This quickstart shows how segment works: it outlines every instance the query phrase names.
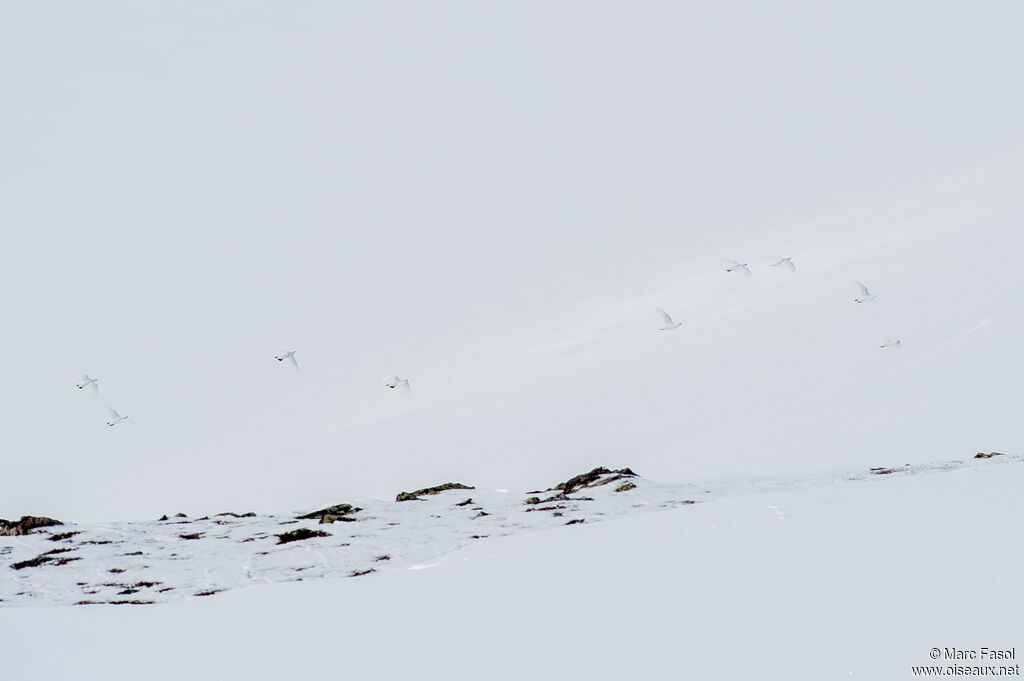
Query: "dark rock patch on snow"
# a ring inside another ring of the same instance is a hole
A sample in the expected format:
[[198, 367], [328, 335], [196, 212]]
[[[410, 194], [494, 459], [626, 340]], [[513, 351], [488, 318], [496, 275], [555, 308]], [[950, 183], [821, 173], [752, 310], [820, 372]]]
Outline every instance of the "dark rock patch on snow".
[[442, 485], [420, 489], [413, 492], [401, 492], [396, 497], [396, 502], [412, 500], [419, 500], [420, 496], [430, 495], [434, 495], [444, 491], [455, 489], [475, 489], [475, 487], [465, 485], [461, 483], [450, 482]]
[[979, 452], [972, 458], [979, 459], [986, 459], [991, 458], [997, 456], [1004, 456], [1003, 453], [996, 452], [992, 452], [988, 453]]
[[26, 516], [22, 516], [20, 520], [16, 521], [11, 521], [0, 519], [0, 536], [20, 536], [28, 534], [38, 528], [57, 525], [64, 525], [62, 521], [46, 517]]
[[67, 539], [81, 533], [77, 531], [73, 531], [71, 532], [59, 533], [51, 535], [48, 539], [51, 541], [59, 541]]
[[56, 557], [60, 554], [74, 550], [70, 548], [59, 548], [44, 553], [29, 560], [13, 563], [10, 567], [15, 570], [19, 570], [30, 567], [36, 567], [44, 565], [54, 565], [59, 566], [81, 559], [78, 557]]
[[312, 530], [305, 528], [300, 528], [293, 531], [275, 535], [278, 537], [278, 544], [283, 544], [295, 541], [305, 540], [310, 538], [331, 536], [329, 533], [317, 530]]
[[336, 504], [304, 515], [298, 516], [299, 519], [319, 519], [320, 524], [332, 524], [339, 521], [346, 522], [353, 522], [357, 519], [346, 517], [362, 510], [347, 503]]
[[602, 485], [628, 477], [636, 477], [636, 475], [631, 469], [627, 468], [616, 470], [612, 470], [602, 467], [598, 467], [586, 473], [581, 474], [555, 486], [554, 489], [561, 490], [566, 495], [570, 494], [575, 490], [587, 487], [593, 487]]

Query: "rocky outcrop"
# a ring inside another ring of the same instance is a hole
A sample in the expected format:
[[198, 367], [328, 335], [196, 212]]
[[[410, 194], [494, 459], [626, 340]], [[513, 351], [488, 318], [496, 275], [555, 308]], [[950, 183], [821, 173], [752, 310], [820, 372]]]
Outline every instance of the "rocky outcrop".
[[346, 522], [352, 522], [357, 519], [348, 516], [356, 513], [362, 510], [347, 503], [336, 504], [304, 515], [298, 516], [298, 519], [319, 519], [320, 524], [332, 524], [339, 521]]
[[465, 485], [461, 483], [450, 482], [438, 486], [420, 489], [413, 492], [401, 492], [396, 497], [396, 502], [412, 500], [420, 500], [420, 496], [431, 495], [435, 495], [441, 492], [454, 489], [475, 489], [475, 487]]
[[18, 521], [9, 521], [0, 519], [0, 536], [19, 536], [29, 534], [35, 529], [43, 527], [58, 525], [64, 525], [62, 521], [46, 517], [24, 516]]
[[606, 484], [629, 477], [636, 477], [636, 475], [631, 469], [627, 468], [616, 470], [612, 470], [602, 467], [598, 467], [586, 473], [581, 474], [555, 486], [554, 489], [560, 490], [567, 495], [578, 489], [598, 486]]
[[1004, 454], [997, 452], [993, 452], [987, 453], [979, 452], [972, 458], [979, 459], [986, 459], [991, 458], [997, 456], [1003, 456]]

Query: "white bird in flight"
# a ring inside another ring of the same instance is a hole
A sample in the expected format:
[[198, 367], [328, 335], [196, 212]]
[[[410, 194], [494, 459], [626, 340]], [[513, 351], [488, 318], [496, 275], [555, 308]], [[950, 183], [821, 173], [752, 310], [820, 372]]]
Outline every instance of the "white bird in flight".
[[93, 378], [86, 374], [80, 377], [76, 381], [76, 387], [83, 390], [86, 386], [90, 387], [95, 396], [98, 392], [98, 379]]
[[862, 303], [869, 302], [875, 299], [877, 296], [870, 293], [867, 288], [863, 283], [858, 280], [854, 280], [856, 284], [859, 288], [861, 292], [861, 296], [855, 299], [855, 303]]
[[129, 422], [127, 417], [122, 416], [115, 410], [113, 408], [107, 407], [108, 411], [109, 411], [111, 416], [111, 420], [107, 422], [107, 426], [115, 426], [123, 421]]
[[659, 307], [655, 309], [660, 314], [664, 321], [664, 325], [658, 330], [663, 331], [670, 331], [679, 328], [682, 324], [682, 322], [674, 322], [669, 314]]
[[737, 261], [730, 259], [725, 262], [730, 263], [726, 268], [727, 272], [741, 271], [747, 276], [751, 276], [751, 271], [746, 263], [740, 263]]
[[290, 362], [296, 370], [299, 370], [299, 366], [295, 357], [295, 352], [297, 352], [293, 350], [274, 357], [277, 361], [282, 362], [286, 359], [290, 361]]
[[885, 349], [886, 348], [893, 348], [897, 350], [901, 350], [901, 340], [897, 339], [896, 340], [888, 339], [883, 344], [878, 347]]
[[383, 379], [383, 382], [386, 387], [390, 389], [394, 389], [400, 386], [409, 389], [410, 385], [408, 379], [403, 379], [397, 376], [391, 376]]
[[793, 262], [791, 257], [786, 257], [784, 258], [780, 257], [770, 266], [775, 267], [782, 265], [785, 265], [791, 272], [795, 272], [796, 270], [795, 264]]

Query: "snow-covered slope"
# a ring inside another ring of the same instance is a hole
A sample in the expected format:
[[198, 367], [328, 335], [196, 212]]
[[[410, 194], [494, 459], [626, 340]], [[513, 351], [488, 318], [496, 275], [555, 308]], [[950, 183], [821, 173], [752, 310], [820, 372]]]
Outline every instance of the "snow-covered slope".
[[265, 680], [333, 674], [383, 678], [510, 679], [539, 676], [603, 679], [674, 677], [712, 679], [911, 679], [911, 665], [929, 665], [931, 647], [1020, 649], [1018, 605], [1024, 594], [1014, 522], [1024, 514], [1024, 466], [995, 459], [930, 475], [891, 474], [854, 484], [788, 485], [671, 510], [480, 541], [422, 564], [392, 565], [369, 577], [269, 585], [152, 607], [119, 606], [3, 609], [0, 621], [5, 678], [29, 681], [59, 678], [175, 680], [188, 677]]
[[825, 472], [793, 478], [745, 478], [670, 484], [650, 482], [627, 469], [598, 468], [551, 487], [517, 494], [504, 490], [479, 489], [457, 483], [400, 495], [395, 501], [357, 500], [317, 511], [273, 516], [225, 512], [192, 520], [179, 515], [148, 522], [50, 526], [22, 536], [0, 537], [0, 566], [9, 568], [0, 584], [0, 605], [147, 605], [205, 596], [257, 584], [313, 580], [428, 567], [469, 543], [547, 528], [569, 526], [743, 496], [764, 495], [899, 476], [950, 473], [976, 467], [1021, 462], [1021, 455], [980, 454], [974, 459], [916, 466], [880, 467], [860, 472]]

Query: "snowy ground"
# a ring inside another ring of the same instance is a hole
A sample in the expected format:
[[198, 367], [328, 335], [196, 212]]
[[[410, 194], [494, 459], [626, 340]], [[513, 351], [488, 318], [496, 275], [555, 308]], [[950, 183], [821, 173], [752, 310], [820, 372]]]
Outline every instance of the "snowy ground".
[[[1024, 513], [1020, 458], [996, 458], [882, 475], [837, 475], [719, 487], [722, 498], [654, 514], [625, 514], [609, 522], [583, 524], [478, 541], [453, 552], [418, 546], [401, 555], [389, 536], [364, 554], [390, 549], [396, 558], [378, 573], [357, 579], [322, 579], [247, 588], [210, 597], [146, 607], [117, 606], [3, 609], [0, 647], [8, 679], [156, 679], [280, 679], [334, 672], [382, 678], [515, 679], [533, 675], [572, 675], [586, 679], [657, 678], [911, 679], [911, 665], [928, 665], [931, 647], [1023, 649], [1018, 618], [1024, 583], [1016, 562], [1018, 541], [1006, 522]], [[648, 483], [608, 499], [665, 498], [668, 487]], [[456, 492], [449, 498], [395, 505], [450, 513]], [[297, 564], [315, 561], [301, 548], [287, 550]], [[222, 565], [226, 556], [212, 555], [208, 565]]]
[[[912, 476], [1020, 461], [1020, 456], [998, 455], [988, 458], [934, 464], [881, 467], [857, 473], [823, 473], [795, 478], [753, 478], [670, 484], [650, 482], [628, 470], [595, 472], [566, 491], [552, 486], [518, 494], [506, 490], [450, 489], [402, 501], [355, 500], [358, 510], [334, 515], [331, 522], [299, 517], [309, 512], [264, 516], [227, 512], [195, 519], [169, 516], [153, 522], [49, 526], [26, 536], [0, 537], [0, 565], [11, 569], [0, 583], [0, 605], [147, 605], [210, 595], [257, 584], [351, 576], [424, 567], [472, 542], [546, 528], [580, 524], [735, 497], [768, 494], [897, 476]], [[306, 529], [317, 536], [293, 538], [287, 534]], [[786, 513], [776, 507], [780, 519]]]

